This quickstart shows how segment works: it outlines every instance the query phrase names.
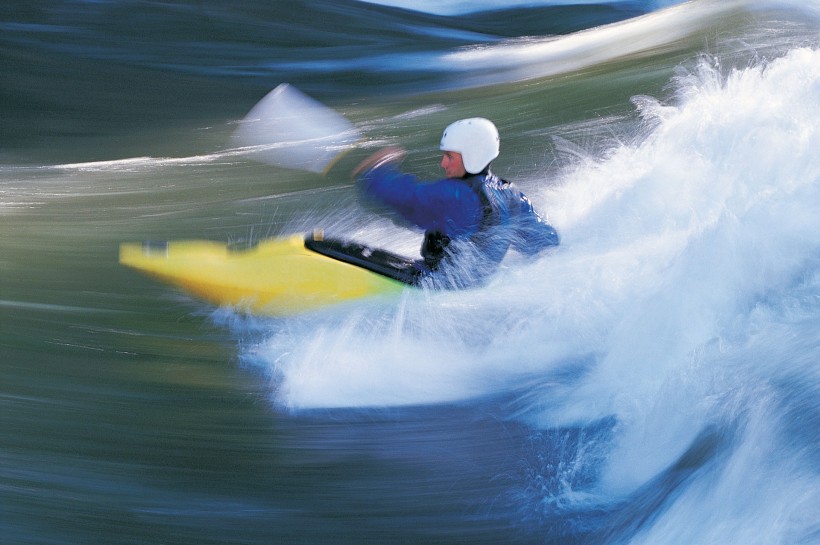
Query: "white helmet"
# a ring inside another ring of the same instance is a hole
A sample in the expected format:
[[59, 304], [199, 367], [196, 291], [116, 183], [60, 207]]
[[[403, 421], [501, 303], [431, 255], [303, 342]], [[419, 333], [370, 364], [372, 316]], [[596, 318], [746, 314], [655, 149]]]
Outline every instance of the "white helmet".
[[500, 143], [499, 133], [496, 127], [490, 120], [483, 118], [470, 118], [457, 121], [451, 124], [444, 130], [440, 145], [441, 151], [451, 151], [461, 153], [465, 169], [468, 173], [477, 174], [481, 172], [499, 155]]

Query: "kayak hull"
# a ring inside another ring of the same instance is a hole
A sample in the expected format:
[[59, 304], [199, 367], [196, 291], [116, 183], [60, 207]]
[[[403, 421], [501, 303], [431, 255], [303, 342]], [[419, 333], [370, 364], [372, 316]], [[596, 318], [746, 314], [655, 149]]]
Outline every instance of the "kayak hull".
[[[384, 296], [395, 296], [408, 287], [408, 283], [329, 256], [308, 248], [303, 234], [266, 240], [249, 249], [234, 250], [224, 243], [200, 240], [176, 241], [158, 244], [124, 243], [120, 245], [119, 262], [214, 305], [230, 307], [251, 314], [278, 316], [288, 316], [361, 299]], [[412, 267], [411, 262], [406, 260], [405, 267]], [[322, 244], [311, 239], [314, 245]]]

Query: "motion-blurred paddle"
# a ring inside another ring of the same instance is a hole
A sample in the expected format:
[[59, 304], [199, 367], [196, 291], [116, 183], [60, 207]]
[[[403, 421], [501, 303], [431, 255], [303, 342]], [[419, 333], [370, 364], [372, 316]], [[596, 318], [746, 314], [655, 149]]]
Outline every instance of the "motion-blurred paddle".
[[287, 83], [283, 83], [276, 87], [255, 105], [245, 117], [234, 135], [240, 145], [248, 148], [254, 160], [282, 167], [319, 173], [326, 173], [343, 153], [351, 149], [361, 137], [360, 133], [346, 118]]

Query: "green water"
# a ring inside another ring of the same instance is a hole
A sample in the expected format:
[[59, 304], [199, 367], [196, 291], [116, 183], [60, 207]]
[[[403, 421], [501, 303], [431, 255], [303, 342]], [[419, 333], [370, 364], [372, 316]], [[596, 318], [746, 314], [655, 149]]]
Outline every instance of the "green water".
[[[4, 543], [471, 543], [583, 541], [590, 530], [603, 526], [600, 509], [540, 518], [518, 502], [536, 489], [521, 461], [548, 464], [526, 426], [509, 421], [504, 400], [419, 408], [292, 412], [276, 403], [277, 374], [248, 364], [242, 354], [267, 331], [333, 329], [323, 319], [260, 324], [237, 316], [214, 315], [214, 310], [117, 264], [118, 245], [125, 241], [201, 238], [247, 244], [268, 236], [326, 226], [345, 235], [368, 229], [369, 221], [358, 206], [348, 172], [371, 148], [397, 142], [410, 150], [406, 168], [427, 177], [438, 176], [438, 131], [450, 120], [475, 114], [492, 118], [501, 129], [504, 146], [494, 170], [514, 180], [550, 214], [547, 190], [580, 161], [603, 159], [611, 146], [640, 138], [647, 130], [630, 99], [641, 94], [672, 101], [674, 75], [695, 66], [702, 52], [718, 55], [725, 64], [741, 66], [790, 40], [809, 42], [813, 25], [771, 13], [762, 18], [747, 12], [725, 16], [680, 42], [574, 72], [471, 89], [441, 90], [436, 88], [381, 91], [378, 73], [365, 85], [327, 94], [326, 101], [362, 128], [369, 139], [325, 177], [257, 164], [230, 152], [235, 123], [260, 94], [261, 84], [241, 88], [241, 98], [231, 103], [231, 85], [220, 79], [212, 91], [196, 93], [201, 115], [187, 105], [178, 117], [145, 119], [151, 107], [129, 92], [129, 82], [143, 81], [144, 71], [122, 62], [115, 71], [129, 77], [102, 86], [112, 93], [103, 111], [134, 108], [128, 115], [71, 124], [73, 101], [65, 102], [50, 134], [29, 133], [0, 152], [0, 530]], [[182, 109], [186, 82], [199, 86], [202, 81], [182, 73], [159, 78], [151, 100], [168, 92]], [[75, 91], [82, 76], [66, 65], [49, 81], [58, 89], [63, 70]], [[316, 88], [333, 89], [332, 74]], [[758, 44], [752, 49], [737, 46], [744, 39]], [[45, 110], [26, 115], [42, 118], [52, 114]], [[14, 57], [23, 62], [31, 52]]]

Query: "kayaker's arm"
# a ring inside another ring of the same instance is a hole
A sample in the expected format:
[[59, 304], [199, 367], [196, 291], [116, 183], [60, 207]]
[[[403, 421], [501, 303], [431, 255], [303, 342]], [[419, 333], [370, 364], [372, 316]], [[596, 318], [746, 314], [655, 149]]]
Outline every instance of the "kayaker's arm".
[[353, 172], [359, 176], [357, 182], [362, 195], [366, 201], [388, 207], [402, 220], [426, 231], [436, 231], [451, 236], [468, 235], [477, 230], [482, 218], [481, 202], [473, 190], [461, 181], [446, 179], [435, 182], [423, 182], [418, 177], [401, 172], [397, 167], [397, 161], [402, 155], [388, 149], [372, 157]]

